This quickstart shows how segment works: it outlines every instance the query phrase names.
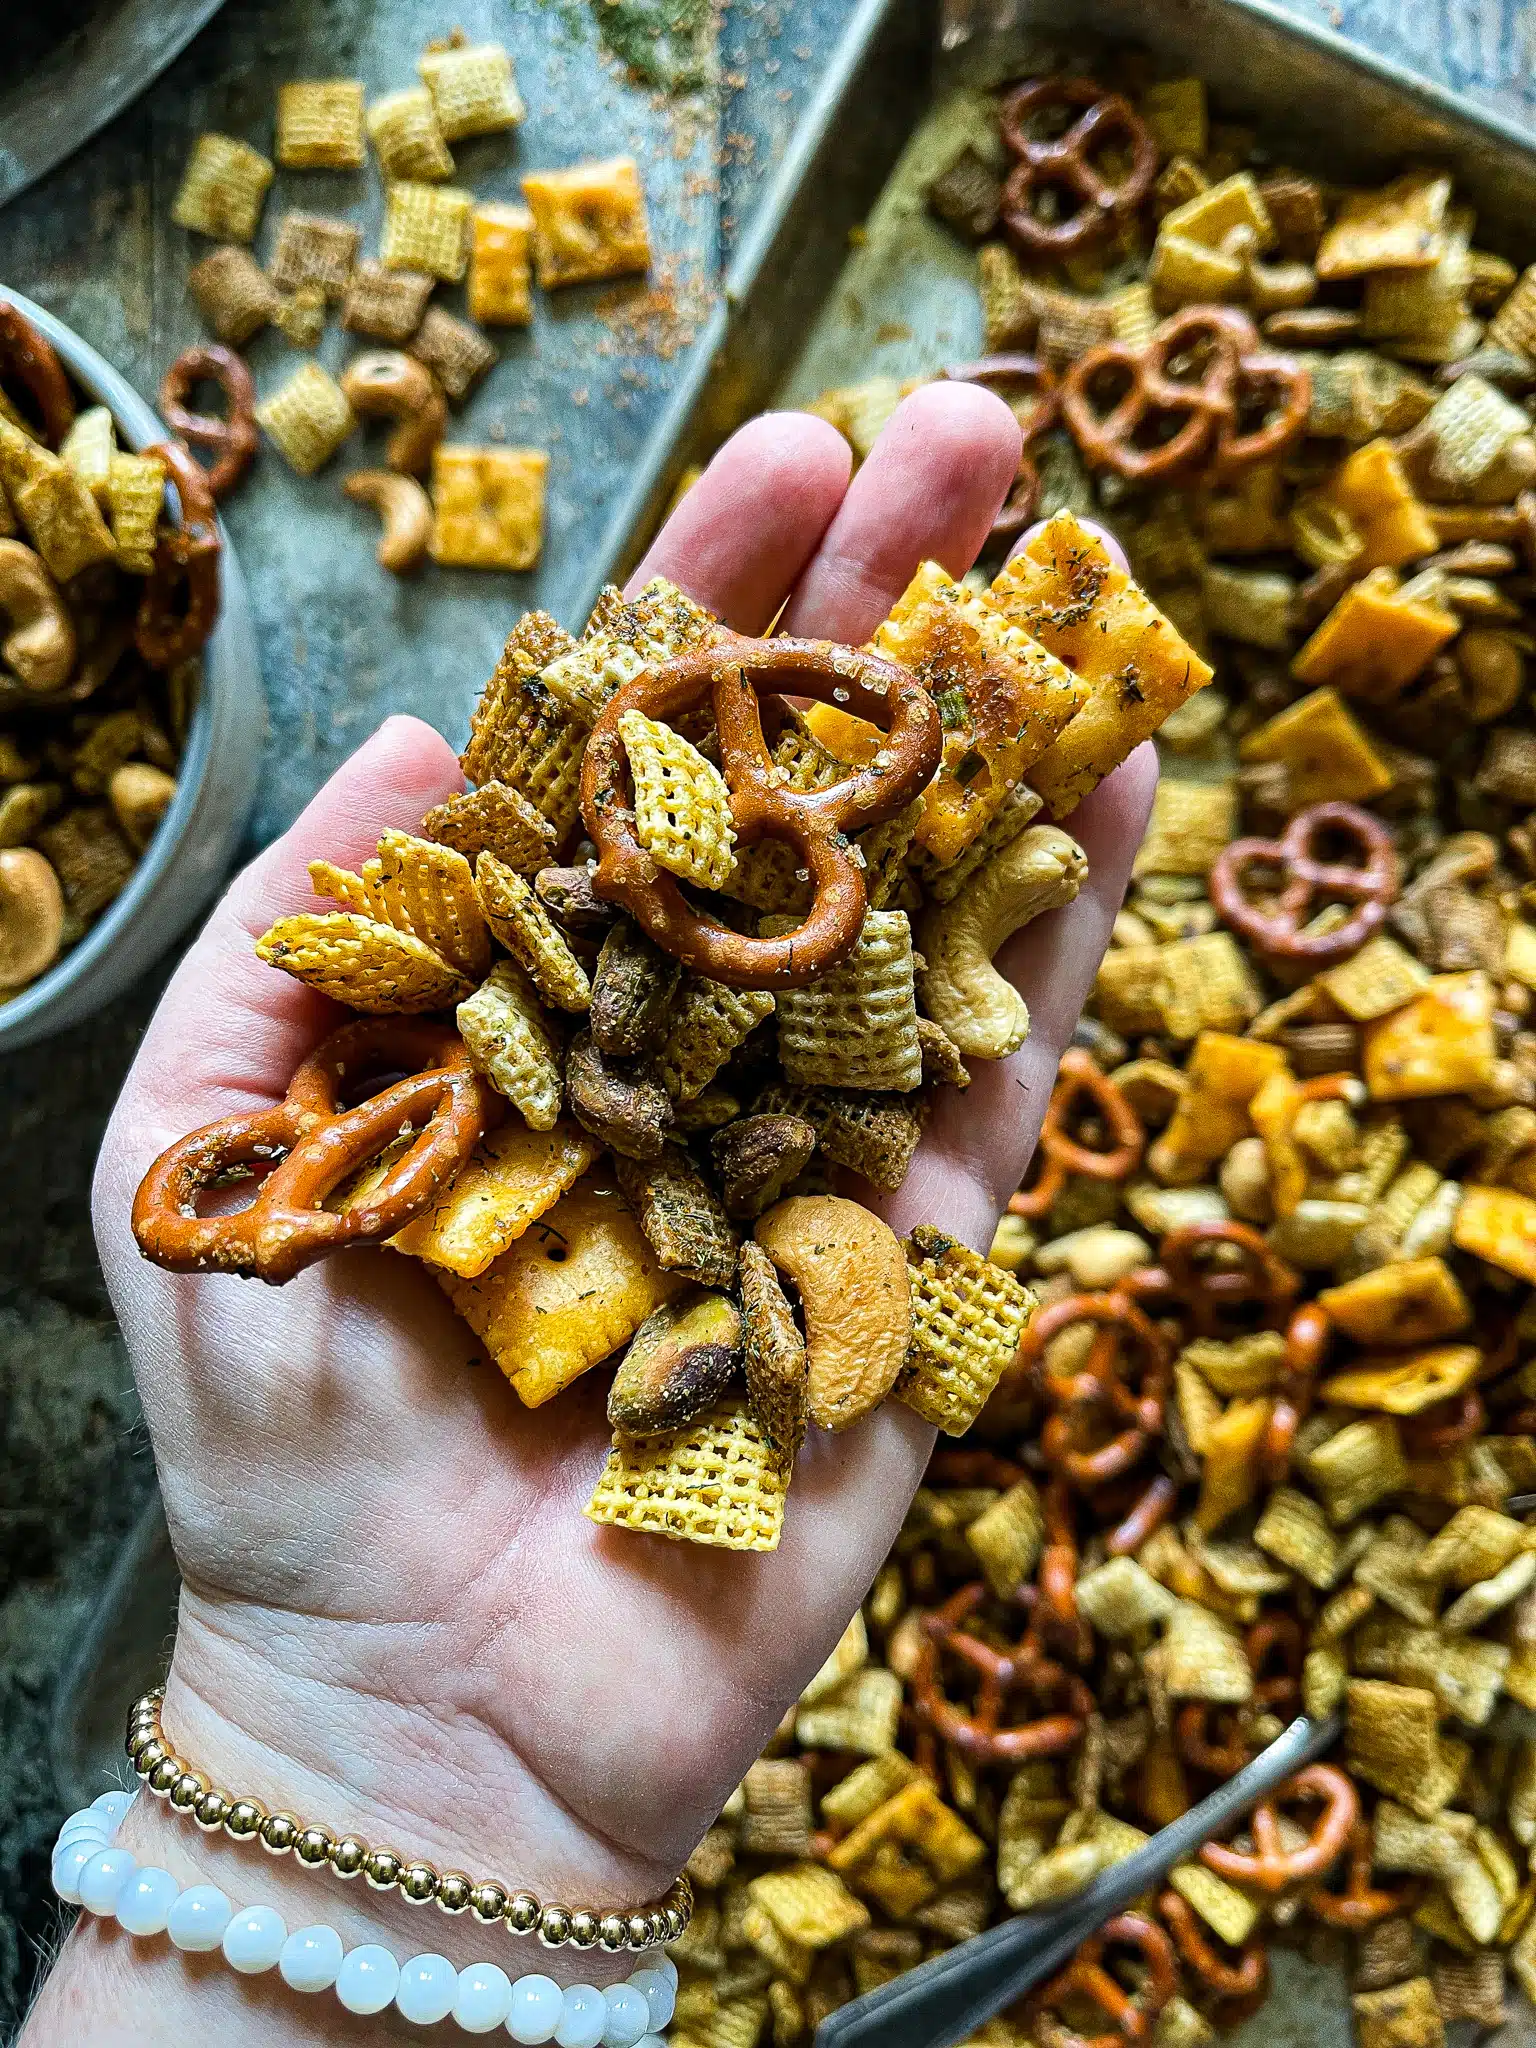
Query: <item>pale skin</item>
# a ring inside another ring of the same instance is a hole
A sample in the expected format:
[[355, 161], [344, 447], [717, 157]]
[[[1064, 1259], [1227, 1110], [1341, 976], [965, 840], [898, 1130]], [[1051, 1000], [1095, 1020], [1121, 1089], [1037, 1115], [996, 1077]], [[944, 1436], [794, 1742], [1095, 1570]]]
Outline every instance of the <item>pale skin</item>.
[[[931, 1451], [933, 1431], [896, 1403], [803, 1455], [778, 1552], [746, 1557], [594, 1528], [581, 1514], [608, 1442], [602, 1372], [537, 1411], [524, 1411], [419, 1264], [370, 1249], [331, 1259], [280, 1290], [229, 1277], [175, 1278], [139, 1258], [127, 1222], [135, 1186], [157, 1152], [194, 1125], [278, 1099], [298, 1061], [337, 1020], [335, 1007], [255, 959], [251, 941], [277, 915], [309, 904], [308, 859], [359, 865], [385, 827], [415, 828], [426, 809], [463, 785], [452, 748], [423, 723], [393, 718], [328, 782], [293, 828], [237, 879], [173, 979], [130, 1074], [103, 1145], [94, 1194], [98, 1247], [137, 1375], [185, 1589], [164, 1714], [169, 1737], [222, 1787], [438, 1864], [598, 1909], [658, 1897], [846, 1624], [886, 1554]], [[960, 575], [973, 560], [1017, 467], [1019, 432], [1003, 404], [975, 387], [938, 384], [907, 399], [852, 483], [842, 438], [807, 415], [769, 415], [737, 433], [677, 511], [634, 580], [664, 573], [740, 630], [761, 632], [788, 598], [787, 631], [864, 641], [926, 556]], [[1078, 902], [1019, 933], [1001, 957], [1032, 1011], [1031, 1039], [937, 1107], [913, 1172], [883, 1211], [898, 1233], [930, 1220], [983, 1249], [1032, 1152], [1057, 1061], [1092, 984], [1149, 810], [1156, 761], [1144, 746], [1071, 816], [1091, 871]], [[199, 2029], [252, 2044], [385, 2039], [389, 2020], [350, 2018], [328, 1994], [312, 1999], [82, 1916], [24, 2029], [24, 2044], [185, 2042]], [[122, 1834], [140, 1859], [224, 1888], [236, 1905], [275, 1903], [291, 1928], [328, 1920], [344, 1938], [603, 1984], [626, 1974], [633, 1961], [542, 1948], [224, 1841], [143, 1798]]]

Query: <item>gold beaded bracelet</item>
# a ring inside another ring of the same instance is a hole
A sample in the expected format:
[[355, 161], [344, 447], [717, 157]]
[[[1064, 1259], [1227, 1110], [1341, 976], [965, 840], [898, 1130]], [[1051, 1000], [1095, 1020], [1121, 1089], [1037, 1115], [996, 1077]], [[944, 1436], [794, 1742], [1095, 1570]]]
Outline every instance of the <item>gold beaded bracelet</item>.
[[327, 1827], [304, 1823], [288, 1812], [270, 1812], [255, 1799], [230, 1797], [173, 1750], [165, 1738], [161, 1716], [164, 1687], [147, 1692], [133, 1707], [128, 1718], [126, 1748], [131, 1765], [150, 1790], [209, 1833], [221, 1832], [240, 1844], [257, 1838], [271, 1855], [294, 1854], [308, 1869], [326, 1868], [343, 1880], [360, 1876], [378, 1892], [396, 1888], [410, 1904], [434, 1902], [448, 1915], [468, 1911], [484, 1925], [502, 1924], [513, 1934], [537, 1937], [544, 1946], [637, 1953], [680, 1938], [690, 1923], [694, 1904], [692, 1886], [686, 1875], [679, 1876], [659, 1903], [632, 1911], [599, 1912], [543, 1903], [529, 1891], [512, 1892], [497, 1880], [474, 1881], [461, 1872], [440, 1872], [424, 1859], [407, 1860], [390, 1849], [373, 1848], [355, 1835], [337, 1835]]

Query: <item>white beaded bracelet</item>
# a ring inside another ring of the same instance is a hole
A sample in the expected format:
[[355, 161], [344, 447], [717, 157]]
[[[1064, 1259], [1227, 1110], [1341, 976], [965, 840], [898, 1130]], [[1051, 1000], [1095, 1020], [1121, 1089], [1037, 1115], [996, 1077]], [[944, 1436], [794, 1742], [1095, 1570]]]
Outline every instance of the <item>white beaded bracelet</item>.
[[134, 1797], [114, 1790], [65, 1821], [52, 1854], [52, 1882], [58, 1897], [103, 1918], [115, 1918], [128, 1934], [142, 1938], [165, 1933], [176, 1948], [189, 1952], [221, 1951], [232, 1969], [251, 1976], [275, 1968], [291, 1990], [313, 1993], [333, 1987], [342, 2006], [353, 2014], [377, 2014], [392, 2004], [405, 2019], [425, 2025], [452, 2017], [467, 2033], [488, 2033], [501, 2028], [518, 2044], [554, 2043], [556, 2048], [666, 2048], [662, 2030], [673, 2018], [677, 1968], [664, 1954], [620, 1984], [601, 1989], [588, 1985], [560, 1986], [542, 1973], [512, 1979], [495, 1963], [473, 1963], [460, 1970], [439, 1954], [422, 1954], [400, 1964], [389, 1950], [371, 1942], [346, 1951], [337, 1930], [321, 1923], [288, 1932], [282, 1915], [269, 1905], [234, 1909], [226, 1895], [212, 1884], [182, 1887], [166, 1869], [140, 1865], [129, 1851], [111, 1842]]

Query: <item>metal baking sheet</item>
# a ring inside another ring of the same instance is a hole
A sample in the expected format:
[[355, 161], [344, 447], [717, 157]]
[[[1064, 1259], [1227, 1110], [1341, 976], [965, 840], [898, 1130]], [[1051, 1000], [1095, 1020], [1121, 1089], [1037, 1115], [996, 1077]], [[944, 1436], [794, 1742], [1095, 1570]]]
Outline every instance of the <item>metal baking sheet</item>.
[[[969, 256], [913, 199], [924, 163], [909, 156], [894, 190], [887, 183], [910, 144], [921, 151], [966, 118], [950, 96], [1070, 57], [1079, 63], [1103, 39], [1150, 46], [1171, 70], [1197, 70], [1215, 89], [1225, 114], [1251, 120], [1275, 154], [1364, 180], [1424, 160], [1446, 164], [1479, 212], [1478, 242], [1529, 260], [1536, 209], [1536, 148], [1517, 126], [1259, 0], [946, 0], [861, 0], [726, 276], [720, 300], [607, 528], [579, 614], [583, 617], [605, 580], [622, 578], [637, 562], [685, 468], [706, 458], [739, 423], [777, 401], [802, 399], [853, 376], [913, 374], [972, 351], [980, 332]], [[877, 208], [869, 239], [850, 253], [850, 236]]]
[[36, 64], [7, 61], [0, 93], [0, 205], [23, 191], [82, 144], [159, 76], [222, 4], [222, 0], [100, 0], [84, 9], [77, 25], [62, 17], [58, 39], [50, 39]]

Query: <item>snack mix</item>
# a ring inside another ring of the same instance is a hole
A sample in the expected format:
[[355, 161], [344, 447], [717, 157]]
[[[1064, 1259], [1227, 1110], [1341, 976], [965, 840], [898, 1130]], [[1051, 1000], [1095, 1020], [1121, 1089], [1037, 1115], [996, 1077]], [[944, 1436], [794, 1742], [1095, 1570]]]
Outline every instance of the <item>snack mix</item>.
[[[10, 302], [0, 299], [0, 791], [0, 1004], [20, 995], [80, 940], [125, 889], [177, 793], [176, 773], [197, 699], [200, 653], [218, 614], [220, 540], [205, 472], [177, 442], [135, 450], [119, 447], [115, 421], [105, 405], [79, 406], [73, 383], [50, 342]], [[166, 511], [166, 483], [178, 493], [179, 524]]]
[[[1195, 2048], [1263, 2003], [1274, 1939], [1349, 1959], [1362, 2048], [1438, 2048], [1450, 2023], [1501, 2024], [1510, 1979], [1535, 1996], [1536, 1537], [1523, 1515], [1536, 1485], [1536, 1032], [1536, 770], [1523, 621], [1536, 573], [1536, 278], [1482, 248], [1447, 175], [1410, 169], [1379, 191], [1346, 190], [1258, 155], [1252, 131], [1211, 117], [1203, 84], [1119, 60], [1101, 76], [1031, 79], [999, 95], [996, 127], [942, 171], [928, 202], [978, 253], [989, 357], [949, 372], [999, 388], [1021, 414], [1027, 453], [995, 538], [1049, 521], [991, 578], [923, 567], [866, 650], [738, 639], [666, 584], [603, 599], [580, 641], [536, 613], [519, 622], [477, 712], [464, 766], [473, 784], [352, 874], [315, 861], [315, 892], [260, 940], [262, 956], [376, 1021], [349, 1024], [310, 1059], [279, 1108], [195, 1134], [153, 1169], [135, 1211], [141, 1245], [162, 1263], [286, 1276], [336, 1243], [385, 1240], [427, 1266], [529, 1405], [612, 1358], [613, 1446], [587, 1511], [598, 1522], [731, 1548], [772, 1549], [806, 1428], [844, 1429], [893, 1396], [946, 1434], [862, 1610], [689, 1861], [700, 1904], [677, 1955], [677, 2048], [795, 2048], [838, 2005], [1004, 1917], [1069, 1895], [1246, 1763], [1296, 1712], [1343, 1717], [1337, 1758], [1305, 1768], [976, 2041], [1043, 2048], [1126, 2041]], [[983, 1261], [932, 1222], [901, 1241], [848, 1190], [901, 1184], [933, 1095], [1021, 1044], [1029, 1018], [991, 961], [1006, 935], [1077, 893], [1086, 863], [1064, 824], [1094, 784], [1159, 727], [1166, 771], [1127, 903], [1052, 1098], [1035, 1165]], [[862, 457], [902, 392], [883, 378], [820, 402]], [[247, 1217], [197, 1219], [198, 1188], [281, 1154]], [[1097, 509], [1126, 543], [1133, 581], [1077, 519]], [[359, 1100], [356, 1056], [394, 1082]]]

